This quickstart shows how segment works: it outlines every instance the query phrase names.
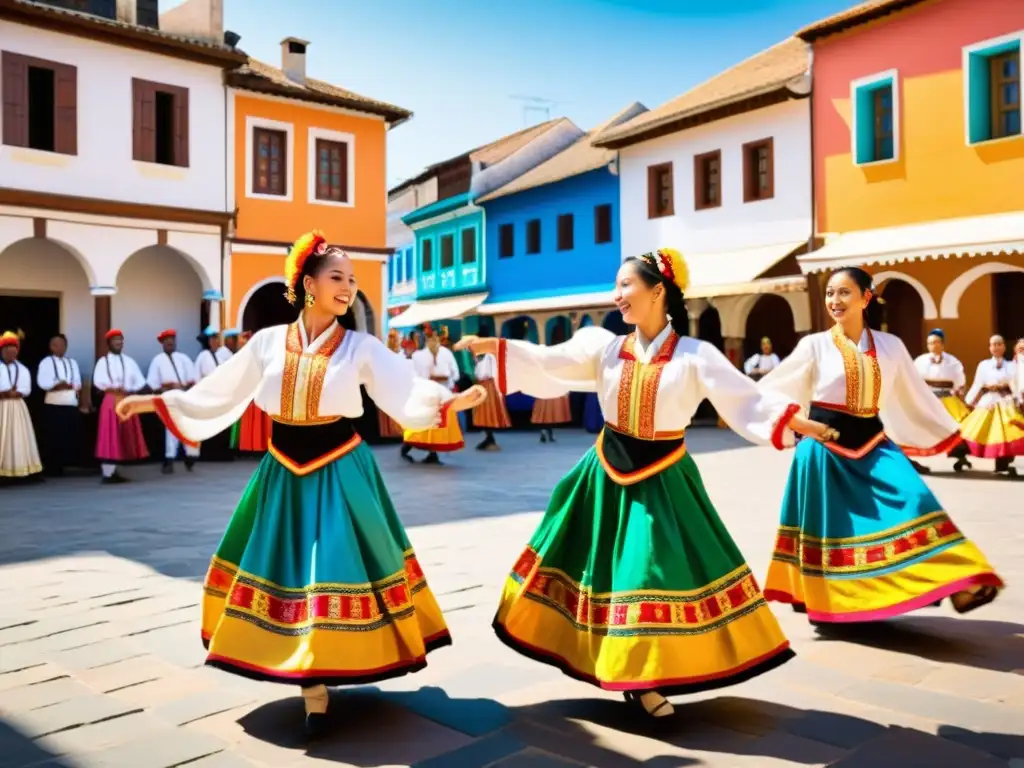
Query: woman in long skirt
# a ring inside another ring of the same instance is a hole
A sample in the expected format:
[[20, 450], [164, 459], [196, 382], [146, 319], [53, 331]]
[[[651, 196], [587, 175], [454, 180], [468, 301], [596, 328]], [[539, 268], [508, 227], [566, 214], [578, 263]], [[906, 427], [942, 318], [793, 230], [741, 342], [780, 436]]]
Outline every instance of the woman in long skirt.
[[566, 394], [556, 398], [539, 398], [534, 401], [531, 414], [531, 423], [540, 428], [540, 443], [555, 442], [553, 431], [554, 426], [570, 423], [572, 419], [572, 414], [569, 396]]
[[971, 388], [966, 397], [967, 404], [974, 410], [961, 421], [961, 431], [971, 456], [995, 459], [995, 473], [1005, 473], [1013, 478], [1018, 474], [1013, 464], [1015, 457], [1024, 455], [1024, 416], [1018, 406], [1019, 394], [1014, 392], [1017, 362], [1005, 360], [1006, 345], [1002, 336], [996, 335], [991, 337], [989, 344], [991, 357], [979, 362]]
[[472, 417], [474, 426], [485, 431], [485, 439], [476, 446], [477, 450], [500, 450], [494, 434], [494, 430], [506, 430], [511, 428], [511, 421], [504, 399], [497, 386], [497, 361], [493, 355], [486, 354], [479, 357], [475, 364], [474, 373], [474, 380], [487, 391], [487, 400], [473, 411]]
[[20, 335], [9, 331], [0, 335], [0, 405], [0, 481], [7, 482], [41, 478], [42, 465], [31, 417], [24, 399], [31, 394], [31, 373], [17, 358], [20, 348]]
[[328, 701], [327, 686], [375, 682], [423, 669], [427, 652], [451, 643], [448, 630], [389, 496], [371, 452], [352, 426], [362, 412], [361, 385], [378, 405], [407, 426], [429, 427], [477, 404], [482, 394], [478, 389], [456, 396], [432, 382], [416, 378], [409, 364], [387, 350], [375, 337], [344, 328], [336, 318], [345, 319], [356, 288], [352, 265], [343, 250], [328, 247], [318, 232], [297, 241], [284, 269], [290, 296], [304, 309], [295, 323], [263, 329], [231, 359], [191, 389], [125, 399], [117, 409], [122, 417], [153, 410], [181, 441], [197, 442], [233, 423], [253, 398], [274, 420], [269, 449], [244, 492], [209, 568], [204, 585], [202, 638], [209, 651], [207, 663], [242, 676], [302, 686], [310, 736], [322, 733]]
[[872, 277], [862, 269], [846, 268], [832, 274], [824, 300], [836, 323], [830, 331], [805, 336], [782, 364], [759, 382], [758, 388], [792, 398], [809, 409], [809, 418], [828, 425], [827, 441], [801, 440], [797, 445], [782, 505], [780, 528], [765, 587], [766, 599], [792, 604], [814, 622], [863, 622], [888, 618], [931, 605], [948, 596], [959, 613], [971, 610], [992, 601], [1003, 583], [977, 547], [961, 531], [906, 458], [946, 453], [961, 439], [957, 423], [928, 388], [899, 337], [867, 328], [865, 310], [872, 297]]
[[618, 337], [599, 327], [584, 327], [565, 343], [546, 347], [520, 341], [467, 338], [460, 343], [478, 354], [496, 354], [504, 392], [520, 391], [538, 398], [555, 398], [572, 391], [597, 392], [607, 422], [595, 445], [555, 488], [543, 519], [507, 578], [493, 627], [500, 638], [517, 652], [560, 669], [567, 675], [625, 695], [656, 717], [673, 713], [666, 696], [729, 685], [756, 676], [788, 660], [793, 653], [744, 558], [716, 512], [683, 437], [698, 404], [706, 397], [742, 436], [764, 445], [789, 427], [812, 433], [821, 428], [795, 415], [799, 407], [785, 398], [761, 392], [712, 345], [688, 336], [683, 292], [687, 283], [685, 263], [677, 252], [666, 249], [626, 260], [618, 274], [614, 300], [625, 321], [636, 326], [636, 332]]

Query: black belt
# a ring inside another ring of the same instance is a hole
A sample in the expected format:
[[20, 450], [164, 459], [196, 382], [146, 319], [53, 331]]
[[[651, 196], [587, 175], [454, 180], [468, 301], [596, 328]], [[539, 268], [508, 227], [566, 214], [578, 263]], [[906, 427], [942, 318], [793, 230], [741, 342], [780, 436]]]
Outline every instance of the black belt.
[[308, 425], [284, 423], [273, 420], [269, 449], [276, 459], [294, 473], [300, 475], [308, 474], [346, 454], [358, 445], [361, 441], [352, 421], [346, 418], [340, 418], [336, 421]]
[[820, 404], [811, 404], [808, 415], [809, 419], [820, 422], [838, 431], [841, 435], [832, 443], [851, 452], [857, 452], [884, 433], [884, 427], [878, 415], [866, 416], [858, 416], [842, 411], [829, 408]]
[[631, 485], [653, 476], [680, 460], [685, 454], [685, 435], [675, 438], [648, 440], [637, 438], [618, 431], [606, 425], [598, 437], [596, 448], [600, 460], [608, 475], [619, 485]]

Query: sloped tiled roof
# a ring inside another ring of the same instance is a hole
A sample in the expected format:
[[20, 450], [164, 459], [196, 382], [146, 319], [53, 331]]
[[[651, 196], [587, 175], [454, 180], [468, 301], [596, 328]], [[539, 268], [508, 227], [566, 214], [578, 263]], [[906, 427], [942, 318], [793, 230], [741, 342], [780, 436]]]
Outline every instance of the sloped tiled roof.
[[843, 11], [815, 22], [798, 31], [795, 35], [805, 41], [810, 42], [848, 29], [925, 2], [925, 0], [868, 0]]
[[580, 138], [566, 149], [500, 188], [491, 193], [480, 198], [479, 203], [559, 181], [606, 166], [615, 158], [617, 152], [593, 146], [593, 140], [599, 133], [636, 115], [647, 108], [636, 101]]
[[27, 0], [0, 0], [0, 18], [31, 25], [62, 33], [98, 39], [104, 42], [151, 51], [181, 59], [186, 59], [223, 67], [234, 67], [246, 60], [245, 53], [219, 42], [166, 32], [147, 27]]
[[409, 110], [367, 97], [323, 81], [308, 77], [301, 83], [291, 80], [283, 70], [250, 57], [245, 65], [229, 73], [228, 80], [230, 85], [243, 89], [270, 93], [307, 101], [356, 110], [384, 117], [389, 123], [397, 124], [408, 119], [412, 114]]
[[724, 71], [678, 97], [627, 122], [604, 131], [594, 142], [598, 146], [613, 148], [627, 145], [683, 129], [699, 122], [701, 116], [710, 119], [714, 111], [724, 107], [738, 107], [759, 97], [781, 91], [791, 91], [793, 96], [806, 95], [799, 82], [809, 69], [809, 52], [807, 44], [798, 38], [789, 38]]

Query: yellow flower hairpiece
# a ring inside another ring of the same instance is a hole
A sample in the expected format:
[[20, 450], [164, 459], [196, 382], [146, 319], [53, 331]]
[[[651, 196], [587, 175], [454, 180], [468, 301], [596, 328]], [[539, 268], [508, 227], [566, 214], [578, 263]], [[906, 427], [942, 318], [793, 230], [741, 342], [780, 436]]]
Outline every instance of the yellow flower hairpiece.
[[657, 270], [663, 277], [676, 285], [684, 294], [689, 286], [689, 274], [688, 267], [684, 258], [680, 252], [671, 248], [662, 248], [654, 252], [645, 254], [641, 257]]
[[324, 253], [327, 248], [327, 243], [322, 231], [314, 230], [305, 234], [295, 241], [286, 259], [285, 266], [285, 277], [286, 289], [285, 298], [292, 304], [296, 304], [296, 294], [297, 282], [302, 272], [305, 261], [313, 253]]

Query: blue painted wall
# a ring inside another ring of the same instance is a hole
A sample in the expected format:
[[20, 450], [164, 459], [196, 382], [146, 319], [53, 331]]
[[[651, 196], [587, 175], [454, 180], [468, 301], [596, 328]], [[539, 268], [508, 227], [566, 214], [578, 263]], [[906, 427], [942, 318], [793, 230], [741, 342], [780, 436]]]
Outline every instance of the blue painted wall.
[[[486, 213], [486, 269], [490, 293], [487, 303], [551, 296], [560, 294], [611, 291], [621, 260], [619, 222], [619, 181], [605, 167], [567, 179], [482, 203]], [[570, 212], [574, 218], [574, 248], [562, 252], [557, 249], [557, 218]], [[611, 204], [611, 241], [600, 244], [595, 243], [595, 207]], [[500, 226], [509, 223], [514, 225], [514, 250], [511, 258], [500, 258]], [[527, 222], [538, 218], [541, 223], [540, 253], [527, 254]]]
[[388, 264], [388, 280], [389, 304], [406, 303], [410, 300], [408, 296], [403, 296], [396, 299], [390, 294], [396, 284], [412, 280], [414, 276], [415, 262], [415, 245], [411, 243], [405, 246], [396, 249], [389, 259]]
[[[485, 289], [486, 270], [484, 264], [484, 242], [483, 238], [484, 214], [480, 209], [463, 214], [456, 218], [416, 230], [416, 259], [415, 270], [417, 282], [417, 299], [423, 299], [477, 292]], [[445, 237], [451, 237], [453, 245], [453, 260], [451, 266], [442, 266], [442, 245]], [[473, 238], [476, 256], [470, 261], [464, 261], [464, 257], [473, 255], [464, 253], [464, 236]], [[430, 269], [424, 269], [425, 244], [430, 241]], [[464, 235], [467, 230], [473, 234]]]

